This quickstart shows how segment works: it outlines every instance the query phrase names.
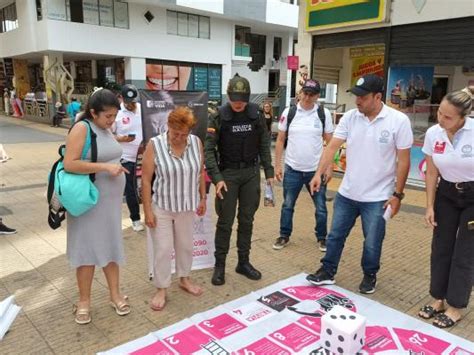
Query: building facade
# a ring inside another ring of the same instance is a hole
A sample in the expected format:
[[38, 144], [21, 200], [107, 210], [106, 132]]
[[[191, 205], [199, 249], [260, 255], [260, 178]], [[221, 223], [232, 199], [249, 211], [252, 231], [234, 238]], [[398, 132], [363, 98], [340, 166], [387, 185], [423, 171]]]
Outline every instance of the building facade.
[[45, 92], [48, 99], [55, 95], [62, 101], [68, 101], [72, 95], [86, 95], [96, 86], [117, 87], [125, 83], [134, 83], [138, 88], [208, 91], [210, 100], [225, 101], [226, 83], [237, 72], [250, 80], [253, 100], [260, 101], [269, 96], [280, 95], [285, 103], [289, 98], [291, 73], [286, 66], [286, 58], [293, 53], [293, 45], [297, 35], [298, 5], [289, 0], [234, 1], [230, 0], [140, 0], [128, 1], [106, 0], [0, 0], [0, 86], [10, 89], [14, 86], [18, 97], [22, 99], [29, 93]]

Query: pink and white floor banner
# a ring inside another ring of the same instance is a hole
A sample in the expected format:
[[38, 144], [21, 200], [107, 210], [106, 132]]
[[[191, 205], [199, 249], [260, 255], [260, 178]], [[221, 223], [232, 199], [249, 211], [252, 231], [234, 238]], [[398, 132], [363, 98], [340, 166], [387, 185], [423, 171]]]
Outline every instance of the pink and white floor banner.
[[306, 274], [302, 273], [205, 312], [197, 314], [192, 317], [128, 343], [107, 351], [102, 354], [132, 354], [136, 355], [167, 354], [213, 354], [217, 355], [232, 354], [328, 354], [320, 342], [321, 317], [335, 305], [339, 305], [365, 316], [367, 320], [365, 343], [361, 353], [372, 354], [417, 354], [474, 355], [474, 343], [451, 334], [403, 313], [394, 310], [379, 303], [336, 286], [314, 287], [305, 280]]

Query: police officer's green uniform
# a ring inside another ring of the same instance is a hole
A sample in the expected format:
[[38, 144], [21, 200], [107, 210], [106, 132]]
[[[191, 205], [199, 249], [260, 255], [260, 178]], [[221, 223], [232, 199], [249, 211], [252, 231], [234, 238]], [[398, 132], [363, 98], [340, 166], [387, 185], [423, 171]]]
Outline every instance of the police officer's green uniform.
[[[269, 138], [264, 119], [256, 104], [248, 103], [243, 112], [234, 112], [229, 104], [219, 107], [218, 112], [210, 116], [205, 144], [205, 157], [207, 171], [214, 184], [224, 180], [227, 187], [227, 192], [222, 189], [223, 199], [216, 196], [216, 212], [218, 216], [215, 238], [215, 267], [212, 282], [215, 286], [225, 284], [225, 262], [229, 247], [233, 224], [238, 204], [238, 214], [237, 244], [239, 260], [236, 271], [255, 281], [261, 278], [261, 274], [249, 263], [249, 257], [254, 216], [260, 201], [260, 161], [263, 166], [266, 178], [274, 178], [274, 170], [271, 161]], [[236, 74], [229, 82], [227, 92], [231, 101], [243, 101], [248, 102], [250, 94], [250, 85], [246, 79]]]

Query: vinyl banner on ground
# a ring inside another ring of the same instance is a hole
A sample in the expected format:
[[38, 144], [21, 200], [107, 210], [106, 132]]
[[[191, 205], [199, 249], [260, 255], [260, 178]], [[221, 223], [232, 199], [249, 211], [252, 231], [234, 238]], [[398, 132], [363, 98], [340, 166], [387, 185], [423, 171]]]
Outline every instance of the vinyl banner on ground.
[[334, 306], [338, 305], [364, 316], [367, 320], [364, 345], [360, 353], [365, 354], [474, 354], [474, 343], [461, 338], [371, 300], [336, 286], [314, 287], [305, 280], [306, 274], [299, 274], [205, 312], [200, 313], [168, 327], [149, 334], [141, 338], [110, 350], [103, 354], [123, 354], [128, 353], [136, 355], [165, 354], [316, 354], [328, 354], [320, 340], [321, 334], [321, 317]]

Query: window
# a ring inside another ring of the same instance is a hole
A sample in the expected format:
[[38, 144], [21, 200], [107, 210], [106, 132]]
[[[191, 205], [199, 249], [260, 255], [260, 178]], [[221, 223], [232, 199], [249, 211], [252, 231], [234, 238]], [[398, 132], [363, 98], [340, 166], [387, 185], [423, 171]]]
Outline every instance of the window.
[[167, 11], [167, 33], [172, 35], [176, 35], [189, 37], [210, 39], [210, 19], [209, 17], [168, 10]]
[[[48, 13], [47, 18], [55, 20], [63, 20], [80, 23], [127, 29], [129, 28], [129, 24], [128, 3], [121, 0], [42, 0], [47, 2]], [[41, 4], [41, 0], [37, 1]]]
[[14, 3], [0, 9], [0, 33], [7, 32], [15, 29], [18, 28], [18, 22], [16, 10], [16, 4]]
[[277, 61], [280, 59], [282, 51], [282, 38], [278, 37], [274, 37], [273, 50], [273, 58]]
[[250, 57], [250, 47], [247, 41], [248, 37], [249, 36], [251, 31], [250, 27], [238, 26], [237, 24], [235, 27], [235, 42], [234, 55], [239, 56]]

